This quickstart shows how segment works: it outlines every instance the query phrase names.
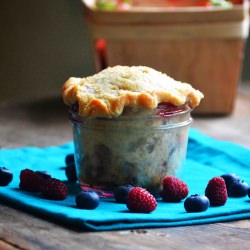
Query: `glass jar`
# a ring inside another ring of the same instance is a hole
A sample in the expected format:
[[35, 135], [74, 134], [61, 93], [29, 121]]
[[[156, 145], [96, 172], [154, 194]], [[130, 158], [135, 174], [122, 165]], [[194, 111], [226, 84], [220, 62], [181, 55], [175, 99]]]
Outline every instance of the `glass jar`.
[[126, 109], [121, 116], [116, 118], [100, 118], [82, 117], [76, 112], [70, 111], [73, 128], [73, 135], [75, 151], [75, 160], [78, 179], [83, 190], [95, 190], [100, 195], [104, 197], [112, 196], [112, 192], [116, 186], [125, 185], [139, 186], [145, 188], [150, 192], [155, 195], [160, 192], [163, 178], [168, 175], [175, 175], [185, 160], [186, 154], [189, 126], [192, 120], [190, 114], [191, 110], [188, 106], [174, 107], [167, 104], [163, 104], [158, 106], [153, 112], [137, 111]]

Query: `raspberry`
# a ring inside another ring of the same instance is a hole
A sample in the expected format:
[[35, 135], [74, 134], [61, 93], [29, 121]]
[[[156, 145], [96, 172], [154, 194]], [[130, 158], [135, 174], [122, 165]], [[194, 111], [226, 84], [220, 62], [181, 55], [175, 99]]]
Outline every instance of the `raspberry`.
[[127, 205], [128, 209], [133, 212], [144, 213], [149, 213], [155, 210], [157, 206], [157, 203], [155, 199], [147, 190], [140, 187], [134, 187], [129, 191]]
[[20, 181], [19, 185], [20, 189], [31, 192], [39, 192], [44, 182], [44, 178], [39, 174], [29, 169], [25, 169], [20, 172]]
[[41, 189], [41, 192], [44, 197], [48, 199], [55, 200], [63, 200], [67, 197], [68, 193], [68, 191], [67, 187], [64, 183], [57, 179], [53, 178], [49, 178], [45, 180], [44, 184]]
[[161, 196], [164, 201], [171, 202], [179, 202], [186, 197], [187, 197], [189, 191], [188, 187], [183, 181], [178, 178], [172, 176], [168, 176], [164, 178], [162, 183], [163, 189], [161, 192]]
[[221, 206], [225, 204], [227, 200], [228, 197], [227, 192], [226, 184], [223, 178], [219, 176], [213, 178], [209, 181], [205, 190], [205, 194], [208, 198], [211, 206]]
[[38, 174], [44, 179], [51, 178], [51, 175], [46, 171], [36, 171], [34, 172]]

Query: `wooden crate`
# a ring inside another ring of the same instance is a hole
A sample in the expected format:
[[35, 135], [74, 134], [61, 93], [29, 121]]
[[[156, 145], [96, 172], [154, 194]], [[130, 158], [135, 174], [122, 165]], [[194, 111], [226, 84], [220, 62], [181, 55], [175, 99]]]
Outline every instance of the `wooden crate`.
[[[241, 5], [236, 5], [232, 8], [228, 9], [217, 7], [180, 7], [176, 8], [162, 7], [149, 7], [137, 6], [133, 7], [128, 10], [112, 11], [111, 12], [96, 10], [90, 4], [91, 1], [83, 0], [84, 14], [88, 24], [90, 38], [93, 45], [93, 53], [96, 63], [96, 72], [107, 66], [122, 65], [144, 65], [149, 66], [165, 73], [177, 80], [190, 83], [205, 94], [205, 98], [200, 105], [194, 112], [198, 114], [229, 114], [232, 112], [239, 82], [241, 75], [242, 58], [244, 54], [244, 46], [249, 30], [249, 4], [247, 0]], [[105, 39], [106, 43], [104, 63], [100, 60], [100, 56], [95, 47], [96, 43], [99, 39]]]

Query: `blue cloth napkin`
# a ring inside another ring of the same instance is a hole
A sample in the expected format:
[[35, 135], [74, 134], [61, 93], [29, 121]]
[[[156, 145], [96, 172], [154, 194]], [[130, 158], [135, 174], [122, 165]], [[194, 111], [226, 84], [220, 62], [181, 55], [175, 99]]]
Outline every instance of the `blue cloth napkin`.
[[[78, 209], [75, 204], [75, 194], [79, 190], [79, 186], [75, 184], [68, 184], [70, 195], [63, 201], [54, 201], [43, 199], [40, 194], [21, 191], [19, 188], [19, 176], [21, 169], [28, 168], [35, 170], [45, 170], [51, 173], [52, 177], [66, 181], [66, 177], [64, 168], [66, 155], [73, 152], [73, 143], [71, 142], [66, 144], [58, 146], [52, 146], [44, 148], [30, 147], [0, 150], [0, 166], [4, 166], [12, 170], [14, 174], [13, 181], [6, 187], [0, 187], [0, 201], [6, 202], [14, 207], [19, 208], [42, 218], [59, 222], [66, 226], [75, 227], [84, 230], [109, 230], [179, 226], [218, 222], [229, 221], [250, 218], [250, 200], [248, 196], [241, 198], [229, 198], [227, 202], [224, 206], [216, 207], [209, 207], [207, 211], [198, 213], [187, 213], [184, 208], [183, 201], [179, 203], [165, 203], [158, 199], [158, 205], [156, 210], [150, 214], [134, 213], [129, 212], [125, 204], [118, 204], [112, 199], [102, 199], [99, 206], [94, 210], [90, 210]], [[250, 184], [250, 150], [229, 142], [219, 141], [209, 137], [191, 128], [189, 138], [187, 159], [185, 164], [178, 176], [186, 182], [190, 191], [189, 195], [198, 193], [203, 194], [208, 182], [212, 177], [221, 175], [225, 173], [236, 173], [243, 179]]]

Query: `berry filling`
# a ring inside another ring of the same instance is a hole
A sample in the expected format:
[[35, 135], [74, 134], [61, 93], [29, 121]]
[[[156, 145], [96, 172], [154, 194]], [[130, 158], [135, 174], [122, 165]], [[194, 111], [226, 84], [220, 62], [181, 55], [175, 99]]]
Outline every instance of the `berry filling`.
[[[184, 112], [188, 110], [188, 106], [186, 105], [176, 106], [170, 103], [164, 102], [160, 103], [159, 103], [157, 107], [153, 112], [152, 114], [164, 117], [166, 117], [180, 113]], [[149, 114], [149, 110], [145, 110], [137, 108], [131, 107], [124, 107], [124, 109], [122, 115], [125, 116], [136, 115], [134, 114], [143, 115], [143, 114], [147, 115]], [[74, 113], [78, 113], [79, 111], [79, 106], [78, 101], [71, 106], [70, 111]]]
[[160, 103], [158, 106], [156, 111], [156, 115], [164, 117], [166, 117], [180, 113], [185, 112], [187, 110], [187, 106], [185, 105], [180, 106], [176, 106], [172, 104], [168, 103]]

